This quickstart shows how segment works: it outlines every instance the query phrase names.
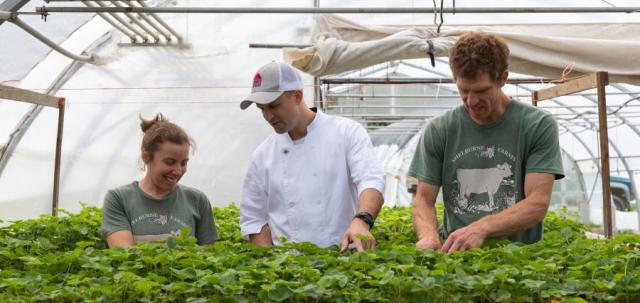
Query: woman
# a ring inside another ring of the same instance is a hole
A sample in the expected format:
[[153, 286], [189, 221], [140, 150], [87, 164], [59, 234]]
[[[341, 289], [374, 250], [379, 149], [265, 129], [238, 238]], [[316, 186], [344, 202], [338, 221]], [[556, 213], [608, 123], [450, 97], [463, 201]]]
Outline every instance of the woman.
[[209, 244], [218, 239], [217, 231], [210, 204], [205, 194], [193, 188], [177, 184], [186, 172], [190, 148], [195, 144], [182, 128], [170, 122], [161, 114], [158, 114], [151, 120], [141, 119], [141, 128], [144, 133], [141, 148], [141, 156], [146, 168], [146, 174], [141, 180], [107, 191], [103, 207], [102, 229], [109, 247], [128, 247], [137, 242], [147, 242], [166, 239], [171, 236], [178, 235], [183, 227], [189, 227], [193, 236], [197, 238], [199, 245]]

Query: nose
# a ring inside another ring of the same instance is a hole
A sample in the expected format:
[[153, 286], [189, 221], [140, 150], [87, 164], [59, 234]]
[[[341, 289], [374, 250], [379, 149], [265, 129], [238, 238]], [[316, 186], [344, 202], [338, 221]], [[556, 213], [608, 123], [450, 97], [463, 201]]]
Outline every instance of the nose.
[[174, 166], [172, 172], [173, 174], [179, 176], [183, 175], [186, 170], [186, 165], [184, 166], [180, 164], [178, 164]]
[[273, 114], [269, 108], [264, 108], [263, 111], [263, 115], [264, 119], [268, 122], [270, 122], [273, 117]]
[[472, 92], [469, 92], [466, 97], [466, 100], [467, 106], [472, 107], [474, 107], [479, 101], [478, 95]]

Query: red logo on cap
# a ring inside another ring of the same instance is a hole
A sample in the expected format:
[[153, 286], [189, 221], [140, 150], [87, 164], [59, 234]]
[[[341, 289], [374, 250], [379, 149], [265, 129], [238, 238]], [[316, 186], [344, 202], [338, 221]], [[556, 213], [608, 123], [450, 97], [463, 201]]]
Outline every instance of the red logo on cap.
[[256, 73], [253, 80], [253, 87], [259, 87], [261, 86], [262, 78], [260, 74], [258, 73]]

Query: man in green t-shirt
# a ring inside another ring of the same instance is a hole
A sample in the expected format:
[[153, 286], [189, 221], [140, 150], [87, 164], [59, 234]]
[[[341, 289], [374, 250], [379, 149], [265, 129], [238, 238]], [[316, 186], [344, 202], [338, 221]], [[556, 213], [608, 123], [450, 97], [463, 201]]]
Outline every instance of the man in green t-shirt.
[[[432, 120], [426, 127], [417, 148], [408, 174], [420, 180], [413, 204], [413, 222], [418, 237], [417, 248], [440, 250], [447, 252], [462, 251], [481, 246], [487, 238], [503, 238], [528, 244], [539, 241], [542, 236], [542, 222], [548, 209], [554, 179], [564, 178], [559, 145], [557, 124], [550, 114], [527, 104], [511, 99], [501, 90], [508, 78], [508, 63], [509, 49], [502, 39], [487, 33], [478, 32], [462, 35], [450, 50], [449, 60], [454, 79], [463, 101], [462, 105]], [[440, 187], [442, 187], [445, 210], [443, 225], [438, 229], [435, 204]], [[440, 237], [446, 239], [442, 244]]]

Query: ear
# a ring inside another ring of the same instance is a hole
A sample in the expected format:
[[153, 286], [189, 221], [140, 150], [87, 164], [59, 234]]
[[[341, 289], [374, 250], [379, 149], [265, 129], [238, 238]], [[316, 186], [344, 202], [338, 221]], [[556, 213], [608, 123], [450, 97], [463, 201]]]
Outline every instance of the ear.
[[508, 78], [509, 72], [508, 68], [507, 70], [506, 68], [502, 73], [500, 79], [500, 87], [503, 87], [506, 83]]
[[295, 100], [296, 105], [301, 105], [299, 104], [303, 102], [303, 91], [301, 90], [296, 90], [292, 92], [294, 92]]
[[146, 151], [142, 151], [141, 156], [142, 159], [145, 164], [148, 164], [152, 159], [152, 154]]

